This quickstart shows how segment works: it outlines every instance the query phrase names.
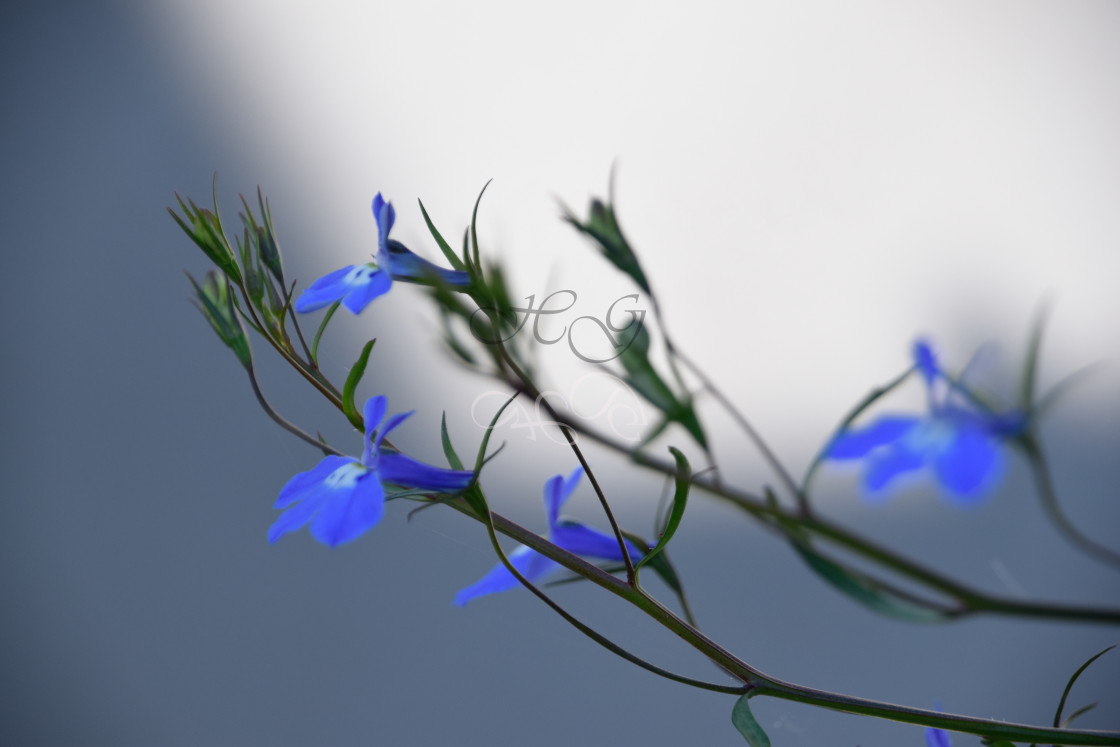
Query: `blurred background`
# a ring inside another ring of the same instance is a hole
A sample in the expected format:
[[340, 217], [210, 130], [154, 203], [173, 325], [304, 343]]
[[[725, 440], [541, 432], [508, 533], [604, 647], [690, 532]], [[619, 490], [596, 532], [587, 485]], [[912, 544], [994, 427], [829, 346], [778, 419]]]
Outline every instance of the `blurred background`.
[[[618, 215], [659, 295], [673, 335], [744, 410], [796, 475], [855, 401], [905, 368], [914, 336], [934, 339], [949, 367], [961, 367], [984, 341], [1000, 344], [976, 372], [994, 392], [1011, 397], [1031, 317], [1046, 298], [1052, 302], [1041, 371], [1042, 387], [1103, 360], [1049, 415], [1044, 429], [1064, 507], [1091, 537], [1116, 546], [1120, 473], [1120, 250], [1120, 6], [1110, 2], [774, 3], [286, 3], [188, 1], [7, 4], [0, 10], [2, 195], [4, 499], [0, 521], [0, 743], [7, 745], [742, 744], [729, 722], [733, 698], [686, 689], [612, 658], [520, 590], [452, 609], [451, 597], [495, 562], [479, 526], [453, 513], [391, 504], [381, 525], [360, 541], [331, 552], [303, 533], [266, 543], [278, 489], [319, 456], [272, 424], [256, 406], [240, 367], [189, 303], [183, 268], [201, 276], [207, 262], [165, 213], [176, 193], [209, 203], [213, 177], [227, 224], [259, 184], [269, 198], [290, 275], [304, 283], [374, 252], [377, 233], [368, 205], [378, 190], [397, 205], [396, 238], [435, 260], [416, 199], [448, 238], [459, 236], [487, 179], [478, 225], [484, 252], [505, 262], [519, 298], [570, 289], [579, 297], [569, 316], [596, 315], [633, 288], [559, 220], [561, 202], [583, 215], [591, 195], [605, 195], [612, 166]], [[779, 542], [722, 505], [697, 496], [672, 551], [704, 630], [766, 673], [822, 689], [1014, 721], [1048, 723], [1068, 676], [1091, 654], [1120, 639], [1117, 628], [982, 618], [929, 628], [880, 618], [826, 588]], [[1047, 524], [1021, 460], [1011, 457], [1003, 487], [970, 511], [946, 504], [929, 484], [916, 484], [877, 507], [862, 501], [855, 472], [828, 469], [817, 500], [825, 513], [985, 590], [1032, 599], [1118, 605], [1120, 574], [1080, 555]], [[364, 339], [379, 338], [361, 396], [387, 393], [392, 411], [418, 410], [395, 440], [411, 454], [436, 462], [441, 411], [462, 451], [476, 447], [495, 387], [445, 362], [422, 291], [402, 284], [359, 317], [339, 314], [323, 347], [326, 364], [341, 381]], [[509, 453], [493, 464], [487, 491], [500, 511], [543, 532], [542, 483], [574, 462], [541, 428], [501, 429]], [[751, 704], [776, 745], [921, 745], [921, 729], [759, 699]], [[641, 656], [698, 678], [720, 675], [670, 636], [578, 583], [556, 589], [560, 601]], [[285, 416], [354, 453], [360, 441], [331, 408], [257, 345], [263, 387]], [[661, 482], [595, 449], [592, 458], [627, 527], [649, 535]], [[1120, 727], [1120, 658], [1110, 654], [1083, 675], [1069, 703], [1102, 702], [1079, 723], [1087, 729]], [[711, 401], [704, 403], [726, 478], [751, 486], [776, 481]], [[564, 344], [544, 350], [556, 396], [608, 424], [572, 385], [582, 373]], [[567, 512], [603, 527], [586, 485]], [[921, 389], [905, 389], [884, 410], [919, 406]], [[681, 432], [658, 443], [689, 445]]]

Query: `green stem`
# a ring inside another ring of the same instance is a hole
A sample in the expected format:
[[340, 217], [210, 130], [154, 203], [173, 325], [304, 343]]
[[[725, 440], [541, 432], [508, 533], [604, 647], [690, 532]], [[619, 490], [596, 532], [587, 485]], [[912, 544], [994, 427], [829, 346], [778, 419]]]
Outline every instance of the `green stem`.
[[[760, 498], [705, 478], [695, 478], [692, 485], [718, 498], [734, 505], [760, 521], [762, 525], [790, 540], [789, 531], [784, 525], [796, 526], [812, 532], [903, 577], [957, 600], [961, 608], [955, 616], [984, 613], [1023, 617], [1120, 625], [1120, 609], [1078, 606], [1004, 599], [974, 589], [925, 567], [850, 531], [818, 515], [806, 516], [769, 504]], [[665, 460], [644, 454], [631, 452], [628, 447], [593, 429], [569, 420], [570, 427], [580, 434], [628, 457], [637, 464], [671, 477], [675, 474], [675, 465]], [[557, 421], [565, 420], [546, 399], [542, 404], [549, 417]], [[507, 381], [508, 385], [527, 393], [533, 390], [519, 381]]]
[[1120, 553], [1101, 545], [1082, 533], [1066, 515], [1058, 501], [1048, 463], [1036, 437], [1029, 433], [1017, 440], [1025, 452], [1032, 470], [1043, 507], [1059, 530], [1078, 548], [1100, 561], [1115, 567], [1120, 567]]
[[[724, 670], [744, 683], [740, 688], [729, 687], [722, 691], [735, 693], [750, 692], [795, 701], [839, 711], [1021, 742], [1033, 742], [1059, 745], [1120, 745], [1120, 733], [1048, 728], [954, 715], [839, 694], [786, 682], [767, 675], [738, 658], [673, 613], [650, 596], [500, 515], [490, 512], [489, 521], [474, 512], [462, 499], [447, 503], [452, 507], [548, 557], [600, 587], [633, 604]], [[667, 672], [678, 681], [685, 679]]]

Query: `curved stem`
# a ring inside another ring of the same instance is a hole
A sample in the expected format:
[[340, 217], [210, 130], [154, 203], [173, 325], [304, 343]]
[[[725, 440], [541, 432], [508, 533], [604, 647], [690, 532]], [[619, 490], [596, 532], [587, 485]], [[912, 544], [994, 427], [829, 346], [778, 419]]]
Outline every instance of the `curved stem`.
[[299, 438], [321, 450], [329, 452], [337, 456], [344, 456], [344, 454], [325, 443], [316, 439], [284, 418], [271, 407], [261, 390], [252, 367], [246, 367], [253, 391], [259, 403], [269, 417], [283, 428]]
[[728, 694], [743, 694], [747, 689], [743, 686], [732, 686], [710, 683], [676, 674], [655, 665], [631, 653], [577, 619], [521, 574], [509, 560], [497, 540], [494, 522], [495, 515], [488, 511], [485, 522], [491, 543], [501, 562], [522, 585], [546, 604], [555, 612], [585, 635], [614, 654], [644, 669], [667, 679], [701, 689]]
[[[304, 362], [287, 350], [276, 341], [271, 334], [262, 333], [277, 352], [332, 403], [339, 409], [343, 410], [341, 399], [336, 388], [317, 371], [309, 369]], [[265, 326], [261, 323], [249, 298], [247, 290], [243, 280], [239, 287], [249, 313], [259, 330], [266, 330]]]
[[[1120, 732], [1109, 732], [1048, 728], [954, 715], [839, 694], [787, 682], [765, 674], [732, 654], [648, 595], [498, 514], [490, 512], [487, 518], [480, 517], [460, 498], [446, 504], [537, 551], [602, 588], [630, 602], [744, 684], [738, 688], [727, 687], [724, 692], [766, 695], [846, 712], [985, 736], [993, 736], [1016, 742], [1033, 742], [1060, 745], [1120, 745]], [[688, 679], [673, 675], [678, 682]]]
[[[760, 521], [762, 525], [789, 539], [788, 531], [782, 524], [791, 524], [814, 533], [897, 574], [958, 600], [962, 606], [955, 616], [983, 613], [1003, 614], [1013, 616], [1120, 625], [1120, 609], [1091, 607], [1004, 599], [977, 590], [934, 571], [854, 533], [818, 515], [807, 516], [790, 512], [743, 491], [737, 491], [708, 478], [696, 477], [692, 485], [720, 499], [731, 503]], [[644, 454], [631, 452], [628, 447], [589, 427], [569, 420], [569, 426], [578, 433], [612, 450], [625, 455], [638, 464], [671, 477], [675, 474], [675, 466], [666, 460]], [[563, 417], [547, 400], [541, 403], [552, 420], [563, 421]], [[528, 393], [532, 391], [520, 382], [507, 380], [507, 384]]]
[[1098, 543], [1084, 534], [1067, 516], [1059, 503], [1048, 463], [1036, 438], [1029, 434], [1018, 440], [1022, 447], [1027, 454], [1043, 506], [1058, 529], [1076, 546], [1084, 552], [1113, 567], [1120, 567], [1120, 553]]
[[[621, 555], [626, 567], [628, 583], [632, 587], [635, 582], [634, 566], [629, 554], [624, 537], [607, 499], [590, 466], [574, 438], [572, 428], [564, 421], [556, 419], [556, 423], [585, 471], [605, 513], [619, 547]], [[544, 397], [533, 385], [531, 381], [507, 352], [503, 343], [499, 341], [496, 345], [500, 353], [502, 362], [523, 382], [527, 394], [531, 394], [536, 402], [543, 403], [550, 412], [555, 412]]]

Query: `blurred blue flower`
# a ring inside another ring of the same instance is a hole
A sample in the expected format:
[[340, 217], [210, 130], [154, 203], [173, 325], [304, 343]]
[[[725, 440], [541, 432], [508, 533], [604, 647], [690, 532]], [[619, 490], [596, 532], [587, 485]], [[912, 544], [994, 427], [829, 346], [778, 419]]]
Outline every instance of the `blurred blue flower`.
[[927, 727], [925, 731], [927, 747], [952, 747], [948, 733], [940, 729], [931, 727]]
[[[544, 500], [549, 522], [549, 541], [579, 556], [619, 561], [623, 560], [617, 539], [612, 535], [604, 534], [578, 523], [559, 519], [560, 508], [575, 489], [583, 473], [582, 467], [578, 467], [565, 479], [562, 474], [549, 478], [544, 487]], [[520, 584], [503, 563], [498, 563], [489, 573], [476, 583], [461, 590], [456, 595], [454, 603], [460, 607], [478, 597], [511, 589]], [[527, 546], [521, 545], [507, 555], [511, 563], [528, 581], [535, 581], [547, 573], [564, 567]], [[638, 559], [644, 554], [627, 540], [626, 545], [632, 560]]]
[[[936, 358], [927, 343], [918, 340], [914, 347], [915, 365], [926, 381], [930, 411], [926, 416], [886, 415], [865, 427], [845, 430], [836, 437], [827, 451], [827, 458], [835, 460], [868, 459], [864, 474], [864, 485], [870, 497], [879, 499], [897, 478], [924, 468], [931, 468], [937, 481], [952, 500], [965, 504], [975, 503], [995, 484], [1001, 471], [1002, 457], [1000, 440], [1017, 435], [1025, 427], [1025, 419], [1020, 412], [994, 413], [982, 410], [960, 396], [954, 397], [956, 386], [950, 383], [936, 363]], [[939, 384], [948, 390], [939, 395]]]
[[443, 469], [419, 462], [399, 453], [381, 451], [385, 436], [410, 416], [412, 412], [396, 414], [386, 419], [382, 428], [376, 430], [385, 418], [387, 404], [385, 396], [369, 398], [364, 407], [365, 443], [363, 456], [360, 461], [351, 457], [327, 456], [312, 470], [295, 475], [282, 489], [274, 509], [287, 509], [268, 530], [269, 543], [274, 543], [284, 534], [301, 529], [310, 522], [310, 532], [320, 542], [332, 547], [351, 541], [376, 525], [382, 516], [385, 497], [385, 484], [452, 494], [465, 489], [475, 476], [472, 472]]
[[[926, 727], [925, 732], [927, 747], [952, 747], [948, 732], [941, 729], [932, 727]], [[942, 711], [940, 703], [937, 703], [935, 707], [938, 712]]]
[[375, 262], [344, 267], [320, 278], [304, 291], [294, 305], [295, 310], [301, 313], [313, 311], [340, 301], [353, 313], [357, 314], [376, 298], [388, 292], [394, 279], [426, 283], [440, 282], [452, 285], [467, 285], [471, 282], [468, 273], [441, 268], [418, 256], [398, 241], [388, 237], [395, 220], [395, 211], [390, 202], [385, 201], [379, 191], [373, 201], [373, 212], [378, 226], [379, 242]]

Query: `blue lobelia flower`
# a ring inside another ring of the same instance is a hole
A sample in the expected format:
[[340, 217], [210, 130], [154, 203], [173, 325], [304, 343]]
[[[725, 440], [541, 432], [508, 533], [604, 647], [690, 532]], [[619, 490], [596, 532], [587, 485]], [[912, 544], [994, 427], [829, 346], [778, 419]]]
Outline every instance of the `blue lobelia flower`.
[[[544, 489], [544, 500], [548, 516], [550, 541], [576, 555], [616, 561], [623, 560], [617, 539], [577, 523], [559, 518], [560, 508], [574, 490], [583, 474], [583, 467], [577, 467], [566, 479], [559, 474], [547, 480]], [[459, 591], [453, 602], [460, 607], [478, 597], [511, 589], [519, 585], [518, 579], [500, 562], [478, 582]], [[523, 544], [507, 555], [510, 562], [528, 581], [534, 581], [551, 571], [564, 567]], [[643, 553], [627, 540], [626, 545], [632, 560], [638, 560]]]
[[[287, 509], [268, 530], [268, 540], [273, 544], [284, 534], [298, 530], [310, 522], [310, 532], [320, 542], [332, 547], [351, 541], [376, 525], [382, 516], [385, 497], [385, 484], [452, 494], [465, 489], [475, 476], [473, 472], [444, 469], [419, 462], [399, 453], [382, 452], [382, 443], [387, 434], [403, 422], [412, 412], [397, 414], [385, 419], [387, 404], [385, 396], [369, 398], [364, 407], [365, 435], [364, 453], [360, 461], [351, 457], [326, 456], [313, 470], [295, 475], [282, 489], [274, 509]], [[384, 424], [374, 437], [374, 432], [384, 419]]]
[[313, 311], [339, 301], [356, 315], [376, 298], [388, 292], [394, 279], [425, 283], [444, 283], [452, 285], [469, 285], [469, 273], [441, 268], [415, 254], [401, 243], [388, 237], [395, 220], [395, 209], [378, 193], [373, 201], [373, 212], [378, 226], [379, 242], [375, 262], [344, 267], [320, 278], [304, 291], [294, 305], [295, 310], [301, 313]]
[[[836, 437], [827, 451], [827, 458], [835, 460], [868, 459], [863, 481], [870, 497], [879, 498], [896, 478], [929, 467], [950, 499], [963, 504], [975, 503], [996, 483], [1002, 467], [1001, 439], [1017, 436], [1025, 427], [1025, 420], [1019, 412], [995, 413], [982, 410], [959, 396], [954, 397], [957, 387], [947, 381], [927, 343], [918, 340], [914, 347], [915, 365], [926, 381], [930, 411], [926, 416], [886, 415], [865, 427], [845, 430]], [[938, 395], [939, 383], [949, 389]]]

